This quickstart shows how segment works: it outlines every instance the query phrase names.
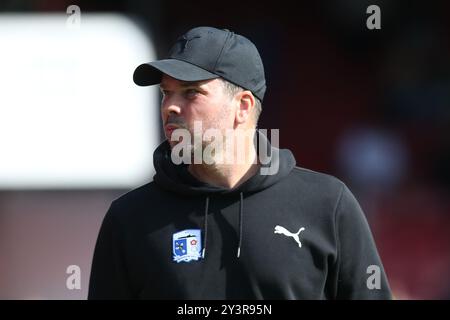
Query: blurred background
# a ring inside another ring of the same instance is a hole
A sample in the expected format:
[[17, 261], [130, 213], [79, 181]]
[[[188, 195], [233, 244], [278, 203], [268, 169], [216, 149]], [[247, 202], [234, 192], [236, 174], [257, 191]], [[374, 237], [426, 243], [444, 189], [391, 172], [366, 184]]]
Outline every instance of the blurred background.
[[[176, 38], [192, 27], [206, 25], [229, 29], [250, 38], [258, 47], [264, 62], [268, 86], [259, 128], [280, 128], [280, 145], [294, 152], [298, 166], [331, 174], [344, 181], [356, 195], [369, 221], [394, 294], [397, 299], [450, 299], [450, 36], [449, 3], [445, 1], [296, 1], [296, 5], [279, 3], [268, 5], [261, 1], [219, 2], [205, 1], [119, 0], [115, 1], [1, 0], [0, 9], [0, 299], [86, 299], [92, 254], [100, 224], [112, 200], [153, 179], [152, 152], [163, 138], [159, 120], [159, 96], [156, 88], [139, 88], [132, 83], [132, 74], [137, 64], [163, 57]], [[381, 30], [368, 30], [366, 8], [373, 3], [381, 8]], [[81, 289], [70, 290], [66, 287], [67, 269], [72, 264], [81, 268]]]

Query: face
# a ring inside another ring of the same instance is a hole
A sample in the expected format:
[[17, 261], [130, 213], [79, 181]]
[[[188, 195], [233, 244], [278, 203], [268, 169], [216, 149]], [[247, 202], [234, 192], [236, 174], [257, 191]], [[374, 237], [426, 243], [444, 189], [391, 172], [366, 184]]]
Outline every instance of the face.
[[161, 104], [161, 114], [166, 137], [172, 147], [180, 141], [171, 141], [171, 134], [175, 129], [182, 128], [189, 130], [192, 138], [194, 137], [194, 122], [201, 121], [202, 127], [202, 135], [208, 129], [218, 129], [222, 131], [233, 128], [234, 122], [234, 116], [232, 100], [224, 91], [222, 82], [217, 79], [195, 82], [186, 82], [177, 80], [166, 75], [163, 75], [160, 87], [163, 97]]

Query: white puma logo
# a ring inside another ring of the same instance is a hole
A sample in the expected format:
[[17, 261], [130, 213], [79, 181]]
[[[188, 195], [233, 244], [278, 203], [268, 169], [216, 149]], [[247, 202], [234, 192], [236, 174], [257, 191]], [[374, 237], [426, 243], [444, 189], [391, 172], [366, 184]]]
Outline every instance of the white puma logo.
[[303, 228], [302, 226], [297, 233], [293, 233], [289, 231], [285, 228], [281, 226], [277, 225], [275, 228], [274, 233], [277, 234], [282, 234], [288, 237], [292, 237], [298, 244], [301, 249], [302, 245], [299, 238], [300, 231], [301, 232], [305, 230], [304, 226]]

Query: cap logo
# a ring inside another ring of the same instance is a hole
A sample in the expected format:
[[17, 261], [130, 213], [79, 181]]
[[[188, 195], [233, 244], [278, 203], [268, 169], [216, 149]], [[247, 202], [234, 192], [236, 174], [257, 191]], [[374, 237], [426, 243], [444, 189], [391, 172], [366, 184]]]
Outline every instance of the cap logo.
[[184, 35], [183, 35], [181, 40], [179, 41], [183, 41], [182, 47], [181, 48], [181, 52], [182, 52], [186, 49], [187, 49], [189, 41], [193, 41], [192, 40], [197, 38], [201, 38], [201, 36], [194, 36], [190, 38], [188, 38]]

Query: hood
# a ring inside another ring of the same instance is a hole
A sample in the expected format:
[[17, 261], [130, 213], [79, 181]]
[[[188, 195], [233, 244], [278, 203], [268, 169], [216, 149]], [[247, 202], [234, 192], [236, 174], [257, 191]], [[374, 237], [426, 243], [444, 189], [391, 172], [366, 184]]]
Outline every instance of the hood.
[[[266, 150], [270, 150], [269, 155], [263, 156], [258, 155], [261, 162], [266, 164], [262, 165], [256, 174], [237, 187], [232, 189], [223, 187], [214, 186], [204, 182], [200, 181], [189, 173], [187, 164], [175, 165], [171, 160], [171, 153], [170, 144], [166, 140], [158, 146], [153, 155], [154, 167], [156, 171], [154, 178], [155, 183], [167, 190], [185, 195], [200, 195], [217, 194], [244, 193], [253, 193], [267, 188], [278, 182], [287, 176], [295, 166], [296, 162], [293, 155], [289, 149], [278, 149], [272, 146], [266, 137], [261, 131], [257, 131], [258, 142], [257, 145], [266, 145]], [[274, 170], [273, 174], [265, 174], [263, 170], [267, 171]]]

